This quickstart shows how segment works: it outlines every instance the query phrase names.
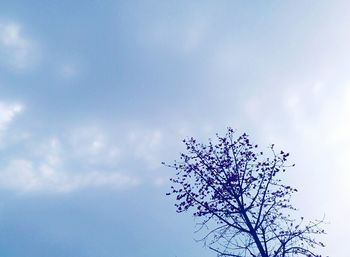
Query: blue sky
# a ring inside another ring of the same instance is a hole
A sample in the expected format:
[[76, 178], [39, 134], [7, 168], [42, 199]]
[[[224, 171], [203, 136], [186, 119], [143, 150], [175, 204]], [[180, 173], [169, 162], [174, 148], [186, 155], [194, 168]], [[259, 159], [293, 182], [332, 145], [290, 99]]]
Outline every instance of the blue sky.
[[350, 211], [347, 201], [350, 196], [349, 158], [350, 128], [350, 4], [346, 1], [190, 1], [1, 1], [0, 9], [0, 255], [8, 257], [45, 257], [49, 256], [82, 257], [165, 257], [210, 257], [215, 255], [194, 241], [194, 219], [188, 215], [176, 215], [172, 199], [165, 197], [172, 171], [161, 166], [159, 162], [177, 159], [183, 137], [194, 136], [204, 140], [229, 126], [250, 134], [252, 139], [264, 147], [272, 143], [290, 152], [296, 167], [288, 173], [287, 182], [300, 189], [294, 200], [302, 215], [320, 219], [324, 213], [329, 221], [325, 252], [331, 256], [344, 256], [349, 228], [347, 222]]

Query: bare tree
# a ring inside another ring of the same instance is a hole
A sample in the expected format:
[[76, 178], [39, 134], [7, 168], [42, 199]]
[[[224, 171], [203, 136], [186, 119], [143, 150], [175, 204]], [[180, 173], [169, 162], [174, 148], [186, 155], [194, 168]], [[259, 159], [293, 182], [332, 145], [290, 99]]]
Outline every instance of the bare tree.
[[183, 141], [186, 146], [186, 152], [181, 154], [180, 159], [167, 167], [173, 168], [177, 171], [176, 175], [172, 180], [171, 192], [167, 195], [175, 195], [177, 212], [192, 211], [193, 215], [198, 218], [199, 231], [203, 232], [201, 239], [214, 251], [220, 256], [240, 257], [244, 256], [263, 257], [293, 257], [297, 256], [318, 257], [314, 250], [318, 247], [324, 247], [323, 243], [316, 240], [317, 235], [325, 233], [321, 226], [324, 220], [305, 222], [303, 217], [297, 218], [292, 217], [296, 210], [290, 203], [291, 195], [298, 190], [282, 183], [280, 176], [286, 169], [295, 165], [287, 165], [288, 154], [281, 150], [277, 153], [273, 144], [268, 151], [268, 156], [259, 150], [258, 146], [251, 143], [247, 134], [240, 135], [237, 139], [233, 130], [229, 127], [226, 135], [222, 137], [218, 135], [215, 143], [211, 140], [206, 144], [199, 143], [193, 138]]

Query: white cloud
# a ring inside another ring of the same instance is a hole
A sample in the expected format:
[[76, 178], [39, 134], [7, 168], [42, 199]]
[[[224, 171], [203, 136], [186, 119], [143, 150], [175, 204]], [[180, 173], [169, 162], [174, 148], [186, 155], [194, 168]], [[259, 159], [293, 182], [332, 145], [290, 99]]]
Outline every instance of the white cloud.
[[249, 127], [258, 128], [255, 133], [265, 144], [274, 143], [285, 150], [290, 151], [292, 160], [298, 165], [288, 176], [289, 181], [301, 187], [303, 194], [314, 200], [313, 208], [304, 204], [303, 199], [299, 199], [303, 209], [316, 215], [321, 212], [327, 212], [331, 219], [336, 217], [342, 204], [339, 196], [350, 197], [349, 183], [350, 179], [348, 162], [350, 157], [349, 145], [350, 141], [350, 90], [346, 83], [342, 85], [331, 85], [319, 82], [315, 84], [295, 86], [274, 91], [270, 91], [253, 98], [254, 107], [247, 106], [245, 114], [250, 118]]
[[33, 41], [23, 35], [22, 29], [20, 25], [16, 23], [10, 22], [0, 22], [0, 49], [2, 62], [17, 70], [21, 70], [25, 69], [30, 68], [37, 63], [38, 57], [38, 50]]
[[77, 128], [71, 130], [68, 134], [68, 143], [72, 152], [71, 153], [75, 158], [82, 159], [86, 160], [89, 164], [95, 164], [102, 163], [105, 165], [117, 165], [121, 157], [121, 151], [117, 145], [114, 138], [111, 137], [104, 129], [97, 126], [90, 126], [86, 126]]
[[106, 153], [105, 145], [95, 146], [96, 138], [92, 138], [87, 145], [92, 142], [92, 149], [87, 149], [87, 155], [74, 155], [75, 153], [84, 148], [84, 146], [77, 145], [73, 145], [57, 136], [55, 136], [41, 142], [33, 142], [34, 149], [28, 153], [25, 157], [12, 156], [7, 164], [0, 169], [0, 187], [22, 193], [33, 192], [44, 192], [67, 193], [84, 188], [97, 187], [117, 188], [117, 189], [133, 187], [140, 183], [138, 178], [119, 171], [117, 167], [112, 170], [105, 170], [104, 167], [103, 159], [95, 159], [93, 164], [90, 159], [98, 155]]
[[55, 167], [47, 163], [36, 163], [33, 161], [25, 159], [15, 159], [10, 161], [8, 165], [1, 171], [0, 182], [0, 186], [3, 188], [16, 191], [21, 193], [32, 192], [45, 192], [68, 193], [80, 189], [92, 187], [97, 187], [126, 188], [138, 185], [139, 181], [138, 179], [118, 172], [100, 172], [96, 171], [84, 172], [79, 172], [56, 170]]
[[[96, 187], [103, 187], [119, 189], [136, 186], [140, 183], [140, 179], [136, 176], [130, 175], [122, 170], [118, 165], [120, 150], [110, 141], [108, 136], [102, 129], [90, 128], [85, 127], [84, 129], [70, 131], [72, 135], [67, 137], [64, 132], [49, 138], [40, 138], [34, 137], [26, 141], [26, 150], [14, 155], [12, 154], [7, 155], [0, 167], [0, 186], [1, 188], [23, 193], [30, 192], [47, 192], [66, 193], [85, 188]], [[6, 104], [0, 103], [0, 126], [1, 130], [5, 130], [16, 114], [22, 110], [22, 105], [16, 104]], [[5, 148], [3, 153], [7, 154]]]
[[71, 147], [71, 155], [92, 165], [101, 163], [105, 166], [117, 166], [122, 162], [133, 160], [143, 165], [148, 169], [155, 169], [159, 167], [164, 153], [164, 132], [160, 129], [154, 128], [150, 128], [140, 125], [136, 127], [130, 127], [122, 131], [117, 128], [113, 129], [113, 133], [104, 128], [96, 126], [88, 126], [76, 128], [69, 132], [68, 143]]
[[[11, 147], [11, 142], [1, 149], [6, 156], [0, 165], [0, 188], [21, 192], [70, 192], [84, 188], [95, 187], [127, 188], [136, 186], [144, 180], [149, 182], [156, 186], [163, 186], [167, 175], [160, 174], [161, 161], [165, 160], [166, 146], [173, 143], [166, 141], [163, 129], [150, 128], [138, 123], [138, 127], [127, 125], [125, 130], [111, 127], [104, 127], [97, 124], [89, 125], [74, 127], [70, 126], [66, 129], [47, 136], [36, 135], [34, 131], [26, 131], [32, 136], [21, 142], [16, 142], [15, 149], [21, 148], [12, 153], [6, 151], [6, 147]], [[0, 102], [0, 130], [5, 132], [17, 114], [23, 110], [23, 104], [7, 104]], [[15, 126], [12, 131], [21, 131]]]
[[23, 109], [23, 105], [22, 105], [18, 103], [10, 103], [12, 104], [1, 102], [0, 100], [0, 132], [6, 129], [16, 115], [20, 113]]

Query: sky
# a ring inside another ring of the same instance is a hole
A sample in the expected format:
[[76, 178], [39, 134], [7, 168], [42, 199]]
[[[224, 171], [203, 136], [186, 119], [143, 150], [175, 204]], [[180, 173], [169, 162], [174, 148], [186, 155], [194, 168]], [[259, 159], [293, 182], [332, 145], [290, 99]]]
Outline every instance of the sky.
[[170, 162], [178, 157], [182, 148], [181, 139], [192, 136], [204, 141], [224, 131], [229, 126], [241, 133], [246, 132], [262, 149], [272, 144], [291, 153], [291, 159], [296, 165], [285, 177], [285, 182], [299, 189], [293, 200], [300, 213], [311, 219], [325, 216], [328, 223], [323, 241], [327, 247], [321, 251], [330, 256], [345, 256], [349, 226], [350, 204], [350, 176], [348, 164], [350, 157], [350, 28], [350, 3], [345, 1], [117, 1], [0, 1], [0, 255], [8, 257], [197, 257], [215, 257], [214, 253], [196, 242], [195, 221], [190, 214], [177, 214], [171, 198], [164, 196], [170, 186], [168, 179], [174, 172], [161, 165], [162, 161]]

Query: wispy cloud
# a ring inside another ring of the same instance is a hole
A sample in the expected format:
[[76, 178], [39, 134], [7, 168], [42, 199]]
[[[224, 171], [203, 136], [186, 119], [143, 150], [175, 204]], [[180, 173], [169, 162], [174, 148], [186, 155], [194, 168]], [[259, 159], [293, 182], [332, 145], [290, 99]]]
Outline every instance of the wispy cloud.
[[1, 102], [0, 100], [0, 136], [2, 131], [7, 129], [7, 127], [12, 120], [13, 120], [16, 115], [20, 113], [23, 109], [23, 105], [22, 105], [18, 103], [9, 103]]
[[116, 139], [112, 136], [103, 128], [95, 124], [96, 125], [92, 125], [80, 126], [75, 128], [71, 128], [67, 133], [67, 143], [69, 146], [71, 152], [70, 155], [77, 159], [82, 159], [90, 165], [98, 164], [102, 164], [105, 166], [111, 166], [115, 167], [119, 163], [122, 153], [120, 148]]
[[[23, 157], [17, 156], [10, 156], [8, 163], [1, 168], [0, 177], [0, 187], [10, 190], [22, 193], [31, 192], [46, 192], [67, 193], [84, 188], [95, 187], [117, 188], [117, 189], [133, 187], [139, 184], [139, 179], [118, 170], [105, 170], [102, 162], [95, 162], [91, 169], [82, 163], [89, 163], [90, 156], [84, 156], [69, 158], [69, 156], [74, 154], [79, 149], [72, 149], [68, 142], [63, 142], [57, 137], [53, 137], [42, 142], [31, 142], [35, 149], [33, 149]], [[79, 165], [73, 165], [74, 162]], [[98, 154], [94, 152], [93, 155]]]
[[[44, 136], [37, 135], [32, 131], [33, 137], [19, 143], [24, 150], [13, 153], [6, 153], [6, 149], [3, 149], [5, 154], [0, 169], [0, 188], [22, 193], [33, 192], [46, 192], [67, 193], [85, 188], [98, 187], [119, 189], [128, 188], [136, 186], [140, 183], [140, 179], [136, 176], [130, 174], [124, 170], [118, 165], [120, 160], [120, 150], [110, 138], [103, 130], [96, 127], [86, 127], [81, 129], [69, 129], [61, 133], [57, 130], [57, 135], [48, 138]], [[15, 116], [23, 110], [23, 105], [14, 103], [5, 104], [7, 103], [0, 102], [0, 136], [6, 132]], [[3, 147], [11, 147], [10, 143]]]
[[21, 193], [34, 192], [39, 192], [68, 193], [80, 189], [93, 187], [116, 188], [127, 188], [135, 186], [139, 183], [138, 179], [116, 172], [102, 172], [98, 171], [82, 172], [67, 171], [58, 169], [53, 165], [43, 162], [35, 162], [31, 160], [23, 159], [13, 159], [8, 164], [1, 172], [0, 181], [0, 185], [3, 189], [7, 189]]
[[31, 68], [37, 63], [38, 59], [38, 50], [33, 40], [30, 39], [25, 36], [20, 25], [14, 22], [0, 22], [0, 50], [2, 62], [16, 70], [22, 70], [26, 69]]
[[[297, 165], [294, 172], [289, 175], [288, 179], [302, 188], [303, 194], [315, 200], [313, 208], [305, 205], [303, 199], [300, 199], [301, 205], [309, 214], [322, 212], [331, 205], [341, 205], [338, 199], [339, 195], [350, 197], [350, 191], [347, 184], [350, 178], [348, 170], [348, 162], [350, 154], [348, 147], [350, 140], [349, 130], [350, 130], [350, 91], [345, 81], [337, 85], [317, 81], [313, 83], [306, 83], [291, 87], [286, 87], [279, 90], [267, 90], [259, 95], [252, 97], [251, 101], [248, 101], [244, 112], [247, 117], [249, 127], [258, 128], [253, 132], [265, 143], [275, 143], [291, 152], [293, 160]], [[328, 210], [328, 215], [339, 215]]]

